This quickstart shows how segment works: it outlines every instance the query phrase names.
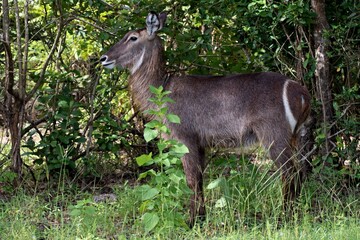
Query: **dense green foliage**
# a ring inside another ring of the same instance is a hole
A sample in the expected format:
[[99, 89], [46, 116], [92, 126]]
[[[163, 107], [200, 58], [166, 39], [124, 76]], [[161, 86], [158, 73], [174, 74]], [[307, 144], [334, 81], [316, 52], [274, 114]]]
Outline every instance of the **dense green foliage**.
[[[345, 232], [342, 226], [359, 226], [352, 221], [359, 217], [358, 200], [350, 197], [356, 195], [360, 179], [360, 98], [359, 94], [360, 60], [360, 4], [358, 0], [326, 1], [326, 14], [329, 27], [325, 33], [329, 48], [327, 54], [329, 58], [333, 119], [325, 123], [321, 122], [323, 111], [316, 86], [315, 73], [316, 67], [313, 30], [316, 19], [310, 0], [277, 1], [267, 0], [192, 0], [178, 1], [138, 0], [134, 1], [110, 0], [100, 1], [18, 0], [19, 16], [16, 15], [16, 1], [9, 1], [9, 44], [14, 64], [14, 93], [25, 87], [25, 102], [8, 90], [6, 57], [5, 26], [0, 31], [0, 196], [11, 196], [16, 175], [12, 170], [13, 138], [11, 124], [19, 126], [20, 152], [23, 161], [22, 186], [42, 188], [64, 181], [82, 182], [82, 186], [92, 180], [102, 183], [129, 176], [146, 176], [150, 183], [141, 187], [155, 194], [141, 203], [137, 199], [135, 208], [131, 201], [139, 198], [139, 192], [132, 192], [128, 185], [117, 191], [118, 196], [124, 197], [124, 206], [114, 204], [108, 209], [101, 203], [95, 203], [83, 196], [69, 200], [58, 191], [55, 200], [44, 202], [38, 199], [28, 199], [28, 195], [19, 195], [30, 203], [29, 212], [20, 217], [16, 208], [25, 208], [23, 200], [17, 198], [0, 205], [3, 210], [0, 220], [14, 225], [0, 225], [0, 231], [6, 231], [4, 239], [12, 238], [7, 227], [23, 230], [27, 234], [25, 226], [31, 225], [37, 238], [41, 227], [53, 239], [52, 231], [65, 224], [84, 238], [91, 238], [101, 231], [107, 232], [103, 236], [116, 235], [116, 217], [123, 220], [121, 227], [129, 230], [121, 237], [126, 238], [138, 229], [129, 227], [147, 211], [157, 215], [167, 202], [167, 208], [177, 208], [186, 192], [177, 158], [169, 153], [180, 155], [186, 153], [182, 147], [163, 151], [167, 142], [158, 135], [159, 131], [168, 131], [159, 121], [144, 125], [141, 116], [132, 107], [127, 88], [128, 72], [117, 69], [111, 71], [100, 68], [98, 58], [111, 46], [117, 42], [130, 30], [144, 27], [144, 20], [149, 11], [168, 11], [168, 21], [159, 34], [164, 41], [167, 71], [190, 74], [226, 74], [265, 71], [280, 72], [307, 86], [313, 97], [313, 124], [309, 127], [314, 136], [314, 147], [309, 158], [314, 168], [300, 206], [306, 213], [298, 231], [306, 235], [309, 231], [322, 232], [324, 237], [339, 235], [326, 233], [325, 225], [318, 225], [322, 218], [333, 223], [334, 231], [337, 231], [336, 219], [331, 219], [331, 215], [340, 220], [341, 235]], [[207, 191], [213, 210], [213, 223], [207, 221], [209, 232], [199, 237], [217, 237], [216, 230], [223, 228], [229, 230], [231, 225], [253, 226], [261, 231], [245, 231], [252, 238], [262, 235], [281, 238], [281, 232], [270, 232], [279, 227], [256, 217], [260, 211], [274, 221], [281, 214], [273, 193], [279, 191], [276, 177], [268, 181], [268, 171], [258, 171], [257, 167], [248, 163], [243, 166], [238, 162], [248, 158], [242, 156], [217, 156], [209, 169], [216, 169]], [[144, 161], [160, 162], [159, 170], [137, 165], [136, 159], [146, 165]], [[326, 211], [327, 202], [315, 193], [320, 188], [323, 198], [334, 199], [332, 211]], [[233, 168], [226, 180], [219, 172], [218, 166]], [[327, 139], [331, 139], [331, 149], [326, 153], [318, 151]], [[166, 188], [175, 198], [170, 200], [160, 194], [160, 188]], [[0, 22], [6, 21], [3, 0], [0, 4]], [[105, 219], [114, 222], [114, 226], [102, 225], [100, 214], [105, 214]], [[40, 227], [36, 228], [29, 218], [41, 217]], [[25, 2], [29, 2], [28, 15], [28, 29], [25, 25]], [[14, 113], [23, 111], [23, 120], [18, 125]], [[9, 221], [9, 217], [24, 219], [24, 225]], [[256, 201], [258, 192], [265, 192], [264, 202]], [[168, 185], [167, 179], [180, 184], [177, 188]], [[177, 116], [166, 115], [169, 121], [178, 122]], [[347, 209], [344, 213], [334, 206], [339, 203]], [[331, 129], [331, 137], [322, 132], [323, 127]], [[28, 65], [24, 78], [21, 74], [25, 61]], [[238, 165], [247, 170], [241, 174], [237, 170]], [[186, 216], [178, 216], [178, 227]], [[40, 212], [33, 209], [33, 205], [43, 208]], [[228, 210], [235, 205], [238, 213]], [[293, 236], [285, 229], [284, 236]], [[64, 199], [66, 207], [58, 206]], [[62, 231], [61, 236], [66, 239], [67, 233]], [[228, 220], [221, 212], [228, 212]], [[86, 230], [91, 235], [80, 235]], [[174, 164], [174, 169], [164, 168]], [[98, 227], [86, 229], [85, 225]], [[82, 219], [77, 226], [75, 219]], [[358, 230], [351, 236], [358, 236]], [[18, 108], [17, 101], [23, 105]]]

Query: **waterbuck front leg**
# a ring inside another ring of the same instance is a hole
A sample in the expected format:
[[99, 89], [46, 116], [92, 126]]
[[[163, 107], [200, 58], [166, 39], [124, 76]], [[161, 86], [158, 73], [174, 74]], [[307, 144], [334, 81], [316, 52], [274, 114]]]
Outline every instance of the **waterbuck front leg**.
[[185, 172], [186, 178], [187, 183], [189, 187], [193, 192], [190, 201], [190, 218], [188, 224], [191, 229], [194, 225], [198, 216], [202, 219], [205, 218], [206, 213], [204, 200], [203, 187], [203, 173], [205, 166], [205, 152], [204, 148], [199, 147], [195, 144], [192, 145], [188, 143], [187, 145], [189, 149], [189, 153], [184, 156], [182, 160], [183, 166]]

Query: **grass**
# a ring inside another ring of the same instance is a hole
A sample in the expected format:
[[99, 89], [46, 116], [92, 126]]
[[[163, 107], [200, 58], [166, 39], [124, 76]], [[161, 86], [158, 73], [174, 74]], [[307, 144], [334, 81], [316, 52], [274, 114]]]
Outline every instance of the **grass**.
[[[147, 234], [139, 222], [138, 208], [140, 203], [136, 199], [133, 187], [126, 183], [112, 188], [112, 192], [116, 197], [116, 201], [94, 202], [93, 197], [99, 194], [97, 190], [84, 192], [65, 181], [59, 183], [57, 188], [51, 187], [31, 192], [19, 189], [9, 200], [0, 200], [0, 239], [307, 239], [360, 239], [360, 210], [359, 193], [357, 187], [347, 188], [332, 176], [320, 175], [313, 175], [305, 184], [292, 218], [288, 218], [282, 211], [281, 188], [281, 183], [278, 176], [267, 169], [257, 167], [250, 164], [240, 164], [225, 173], [221, 161], [215, 162], [207, 169], [206, 202], [208, 212], [206, 220], [192, 229], [164, 227]], [[187, 214], [187, 207], [180, 210], [183, 214]], [[228, 162], [232, 163], [231, 158]]]

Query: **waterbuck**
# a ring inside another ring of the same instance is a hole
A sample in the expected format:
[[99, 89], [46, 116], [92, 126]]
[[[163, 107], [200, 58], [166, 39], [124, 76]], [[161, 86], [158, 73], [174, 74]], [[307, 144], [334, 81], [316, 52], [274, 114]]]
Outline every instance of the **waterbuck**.
[[281, 169], [283, 184], [283, 194], [286, 202], [293, 201], [300, 188], [300, 182], [297, 174], [298, 170], [294, 161], [294, 155], [300, 130], [310, 112], [310, 97], [308, 92], [304, 87], [282, 75], [277, 73], [266, 72], [250, 74], [238, 74], [226, 76], [170, 76], [166, 73], [161, 40], [156, 33], [163, 27], [167, 17], [165, 13], [158, 14], [151, 12], [146, 19], [146, 28], [128, 32], [125, 36], [100, 58], [102, 65], [107, 68], [118, 66], [130, 70], [129, 85], [130, 91], [134, 105], [141, 111], [156, 107], [148, 99], [152, 96], [149, 90], [150, 84], [157, 87], [161, 85], [167, 90], [171, 91], [170, 97], [176, 102], [168, 105], [169, 111], [179, 116], [182, 124], [175, 124], [167, 123], [171, 131], [171, 138], [177, 139], [189, 148], [189, 153], [184, 156], [182, 161], [188, 185], [194, 193], [190, 201], [190, 217], [189, 226], [193, 225], [197, 216], [205, 216], [205, 211], [203, 191], [203, 173], [205, 166], [205, 148], [212, 147], [230, 148], [249, 145], [258, 143], [267, 149], [276, 166]]

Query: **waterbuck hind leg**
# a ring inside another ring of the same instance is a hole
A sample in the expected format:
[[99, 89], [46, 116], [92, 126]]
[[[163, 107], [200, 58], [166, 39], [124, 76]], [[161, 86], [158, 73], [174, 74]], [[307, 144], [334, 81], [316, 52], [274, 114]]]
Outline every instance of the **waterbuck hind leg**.
[[283, 185], [282, 189], [284, 200], [284, 211], [289, 213], [291, 214], [294, 208], [294, 204], [300, 193], [301, 189], [301, 182], [302, 184], [300, 173], [296, 170], [294, 166], [291, 166], [293, 167], [287, 169], [286, 171], [282, 172], [282, 181]]
[[293, 209], [294, 202], [300, 194], [301, 186], [301, 177], [299, 171], [298, 171], [294, 162], [296, 160], [291, 148], [288, 144], [281, 144], [277, 143], [270, 147], [270, 155], [278, 169], [280, 169], [282, 177], [282, 182], [283, 186], [282, 189], [284, 200], [284, 211], [291, 213]]
[[195, 223], [197, 218], [200, 218], [201, 220], [205, 219], [206, 212], [205, 207], [203, 189], [203, 173], [205, 166], [205, 152], [203, 148], [194, 148], [190, 145], [186, 145], [189, 146], [189, 153], [184, 156], [182, 160], [187, 183], [189, 187], [193, 192], [193, 194], [190, 199], [190, 216], [188, 224], [191, 229]]

